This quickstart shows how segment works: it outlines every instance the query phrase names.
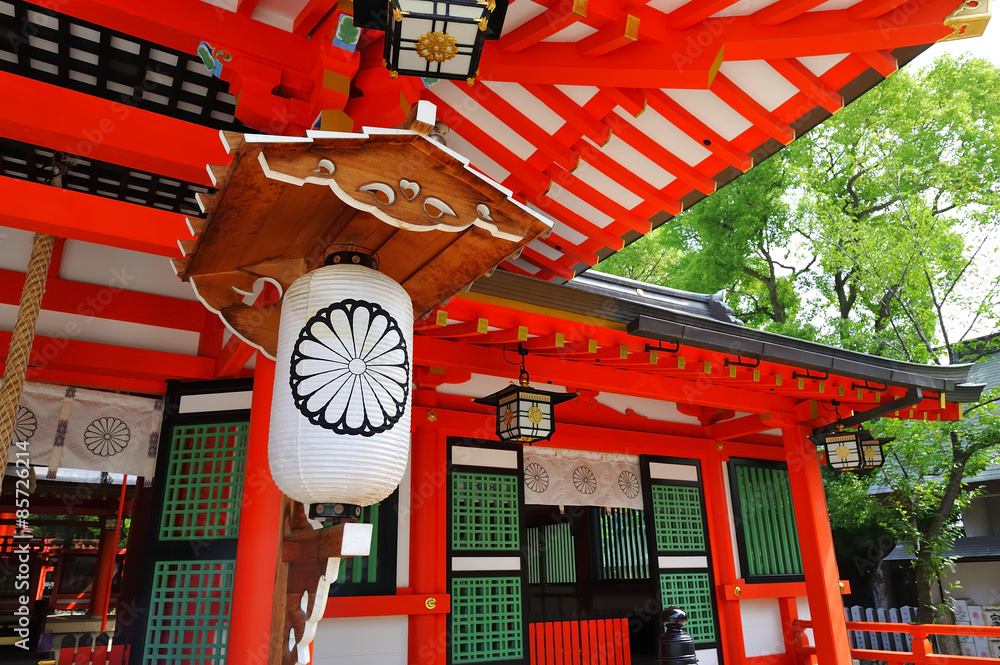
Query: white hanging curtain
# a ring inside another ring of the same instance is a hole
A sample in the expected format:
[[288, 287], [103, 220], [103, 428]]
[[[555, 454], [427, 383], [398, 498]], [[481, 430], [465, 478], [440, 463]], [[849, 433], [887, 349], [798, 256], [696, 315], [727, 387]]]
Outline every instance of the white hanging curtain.
[[567, 450], [532, 446], [524, 449], [524, 495], [526, 504], [563, 505], [573, 505], [643, 509], [643, 501], [638, 457], [628, 455]]
[[[49, 467], [47, 478], [56, 478], [59, 468], [81, 469], [153, 478], [163, 407], [163, 398], [152, 398], [48, 384], [26, 383], [18, 406], [12, 443], [24, 442], [32, 465]], [[11, 451], [12, 462], [20, 447]]]

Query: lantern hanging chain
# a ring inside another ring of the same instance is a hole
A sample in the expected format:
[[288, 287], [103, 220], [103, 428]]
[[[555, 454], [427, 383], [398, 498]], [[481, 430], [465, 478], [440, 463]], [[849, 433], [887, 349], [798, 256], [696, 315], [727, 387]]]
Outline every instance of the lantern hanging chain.
[[53, 250], [54, 238], [50, 235], [35, 233], [29, 262], [17, 316], [11, 340], [0, 390], [0, 478], [7, 463], [8, 455], [16, 421], [17, 408], [22, 392], [39, 312]]

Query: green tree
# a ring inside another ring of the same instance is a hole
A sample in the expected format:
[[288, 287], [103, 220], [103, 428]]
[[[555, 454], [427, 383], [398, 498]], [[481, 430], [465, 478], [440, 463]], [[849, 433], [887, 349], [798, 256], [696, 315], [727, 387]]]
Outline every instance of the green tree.
[[[987, 61], [944, 57], [917, 73], [897, 73], [806, 136], [675, 219], [657, 235], [625, 249], [637, 257], [656, 253], [639, 243], [651, 243], [683, 253], [660, 281], [667, 286], [705, 292], [729, 289], [729, 303], [749, 325], [833, 343], [850, 349], [922, 363], [952, 363], [996, 350], [970, 344], [969, 339], [1000, 327], [1000, 275], [995, 267], [1000, 237], [1000, 71]], [[898, 539], [914, 542], [917, 591], [923, 621], [931, 621], [930, 589], [949, 563], [945, 555], [958, 533], [960, 513], [974, 496], [964, 480], [997, 456], [1000, 444], [996, 395], [967, 408], [968, 418], [957, 423], [914, 423], [886, 420], [881, 427], [900, 438], [888, 448], [889, 461], [882, 474], [828, 483], [835, 527], [848, 526], [861, 515], [862, 530], [840, 532], [840, 542], [863, 544], [872, 525], [881, 524]], [[872, 482], [891, 488], [887, 504], [878, 506], [867, 490]]]

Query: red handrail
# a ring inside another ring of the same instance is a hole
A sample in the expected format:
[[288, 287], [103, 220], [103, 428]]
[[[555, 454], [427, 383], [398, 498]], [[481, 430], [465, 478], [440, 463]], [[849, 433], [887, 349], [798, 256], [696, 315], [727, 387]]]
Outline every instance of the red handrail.
[[[997, 665], [997, 659], [974, 656], [966, 656], [934, 654], [928, 635], [950, 635], [983, 636], [1000, 638], [1000, 627], [941, 624], [913, 624], [878, 622], [856, 622], [850, 621], [846, 623], [848, 630], [856, 631], [898, 633], [908, 633], [913, 639], [911, 652], [870, 649], [851, 649], [853, 658], [884, 661], [891, 665], [902, 665], [906, 663], [917, 665]], [[803, 637], [805, 629], [812, 628], [812, 621], [796, 620], [793, 625], [797, 645], [795, 650], [800, 663], [810, 663], [810, 656], [816, 655], [816, 647], [805, 644]]]

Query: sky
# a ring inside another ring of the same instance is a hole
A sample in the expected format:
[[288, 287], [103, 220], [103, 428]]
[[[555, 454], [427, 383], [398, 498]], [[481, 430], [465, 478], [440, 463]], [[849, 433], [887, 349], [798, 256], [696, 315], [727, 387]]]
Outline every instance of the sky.
[[1000, 67], [1000, 24], [1000, 18], [994, 17], [988, 25], [984, 35], [979, 37], [938, 43], [933, 45], [907, 66], [910, 67], [921, 68], [929, 64], [934, 58], [943, 53], [949, 53], [956, 56], [967, 52], [977, 57], [987, 58]]

